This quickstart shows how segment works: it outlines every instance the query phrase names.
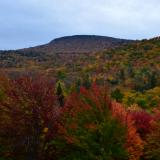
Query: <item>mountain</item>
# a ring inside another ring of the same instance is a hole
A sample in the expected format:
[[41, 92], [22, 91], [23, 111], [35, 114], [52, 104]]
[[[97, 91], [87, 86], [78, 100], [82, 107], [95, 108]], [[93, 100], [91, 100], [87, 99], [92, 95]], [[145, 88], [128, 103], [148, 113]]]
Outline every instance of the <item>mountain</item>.
[[[121, 40], [107, 37], [87, 36], [72, 36], [70, 37], [65, 37], [56, 39], [45, 45], [40, 46], [26, 49], [11, 51], [5, 51], [0, 53], [0, 71], [7, 73], [14, 77], [18, 75], [25, 74], [26, 72], [31, 73], [40, 73], [44, 73], [55, 78], [58, 80], [60, 79], [64, 81], [65, 84], [70, 85], [78, 79], [86, 79], [85, 75], [89, 75], [92, 80], [98, 83], [102, 84], [107, 81], [112, 87], [111, 88], [118, 86], [142, 91], [146, 89], [153, 88], [153, 86], [160, 86], [160, 38], [158, 37], [149, 40], [133, 41]], [[108, 45], [108, 49], [102, 45], [102, 39], [105, 39], [110, 45]], [[83, 42], [88, 43], [88, 47], [86, 50], [85, 46]], [[72, 44], [69, 48], [67, 44]], [[98, 46], [100, 48], [96, 51], [97, 47]], [[95, 46], [91, 47], [92, 46], [95, 42]]]
[[20, 51], [29, 52], [34, 52], [53, 53], [84, 53], [97, 52], [105, 50], [112, 48], [118, 47], [125, 44], [132, 42], [131, 40], [121, 39], [114, 38], [110, 37], [103, 36], [87, 35], [76, 35], [72, 36], [68, 36], [59, 38], [53, 40], [47, 44], [35, 47], [24, 49]]
[[32, 70], [36, 68], [36, 70], [40, 70], [46, 68], [50, 68], [51, 66], [52, 70], [56, 65], [62, 65], [74, 63], [74, 58], [79, 59], [83, 57], [87, 59], [90, 58], [90, 55], [94, 56], [96, 52], [102, 52], [106, 50], [113, 49], [134, 42], [134, 41], [103, 36], [87, 35], [75, 35], [73, 36], [69, 36], [58, 38], [53, 40], [47, 44], [42, 45], [29, 48], [27, 48], [16, 50], [0, 51], [0, 69], [4, 69], [4, 68], [12, 72], [13, 71], [25, 70], [29, 68]]

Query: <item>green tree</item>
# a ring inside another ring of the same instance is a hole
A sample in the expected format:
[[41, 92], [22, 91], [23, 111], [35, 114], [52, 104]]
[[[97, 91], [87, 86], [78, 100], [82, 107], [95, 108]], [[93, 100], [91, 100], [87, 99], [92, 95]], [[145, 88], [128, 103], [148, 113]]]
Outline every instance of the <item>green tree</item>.
[[75, 88], [77, 92], [80, 92], [81, 83], [81, 79], [78, 79], [75, 84]]
[[117, 88], [111, 93], [111, 97], [117, 101], [118, 102], [122, 102], [122, 98], [123, 100], [124, 94], [120, 91], [121, 90]]
[[66, 75], [64, 71], [63, 70], [59, 70], [57, 73], [57, 78], [60, 80], [64, 80], [66, 77]]
[[62, 87], [61, 82], [58, 82], [57, 89], [56, 88], [56, 93], [58, 100], [60, 106], [63, 107], [64, 105], [64, 93]]
[[91, 86], [92, 82], [90, 77], [89, 74], [86, 74], [83, 79], [83, 87], [86, 87], [84, 88], [89, 89]]

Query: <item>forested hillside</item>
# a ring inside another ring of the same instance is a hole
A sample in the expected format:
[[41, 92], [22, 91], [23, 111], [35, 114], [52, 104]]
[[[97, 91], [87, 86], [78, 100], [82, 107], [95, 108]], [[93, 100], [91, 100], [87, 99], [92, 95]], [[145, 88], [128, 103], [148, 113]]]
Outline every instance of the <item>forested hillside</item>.
[[[109, 86], [110, 90], [113, 91], [123, 92], [123, 97], [118, 101], [123, 101], [127, 106], [133, 103], [137, 103], [144, 107], [156, 106], [159, 100], [158, 96], [156, 99], [150, 96], [155, 92], [159, 92], [160, 78], [160, 42], [159, 38], [154, 38], [152, 39], [133, 42], [114, 49], [108, 49], [102, 52], [88, 53], [58, 53], [50, 54], [38, 52], [33, 52], [27, 53], [20, 51], [6, 52], [0, 53], [1, 65], [1, 70], [7, 73], [12, 77], [16, 77], [22, 74], [30, 74], [41, 73], [53, 78], [57, 81], [59, 80], [63, 82], [69, 91], [74, 90], [76, 83], [83, 85], [86, 83], [95, 83], [101, 85], [105, 85]], [[135, 97], [134, 100], [128, 102], [127, 98], [131, 97]], [[136, 97], [141, 99], [136, 100]], [[153, 101], [150, 100], [153, 98]]]
[[63, 160], [160, 160], [160, 55], [160, 37], [147, 40], [133, 41], [114, 47], [110, 47], [105, 50], [99, 50], [95, 52], [66, 52], [52, 53], [41, 50], [32, 50], [4, 51], [0, 53], [0, 66], [1, 70], [0, 83], [0, 160]]

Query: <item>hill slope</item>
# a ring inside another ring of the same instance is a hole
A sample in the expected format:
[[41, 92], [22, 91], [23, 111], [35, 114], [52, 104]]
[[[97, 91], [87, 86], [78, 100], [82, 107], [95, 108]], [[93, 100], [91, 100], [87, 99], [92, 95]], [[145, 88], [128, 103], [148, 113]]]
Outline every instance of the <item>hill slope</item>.
[[[128, 43], [119, 47], [115, 48], [111, 48], [104, 51], [85, 53], [68, 52], [62, 53], [62, 52], [50, 54], [47, 51], [43, 52], [43, 50], [38, 51], [33, 50], [27, 51], [22, 50], [14, 51], [2, 52], [0, 55], [0, 70], [13, 76], [28, 72], [31, 73], [40, 72], [53, 77], [57, 80], [61, 80], [68, 86], [72, 85], [79, 80], [82, 81], [87, 79], [95, 82], [99, 84], [107, 83], [111, 89], [118, 87], [123, 88], [126, 90], [135, 90], [139, 92], [143, 92], [146, 90], [148, 90], [160, 85], [160, 38], [156, 38], [148, 40], [136, 41], [132, 43]], [[50, 42], [51, 44], [56, 42]]]

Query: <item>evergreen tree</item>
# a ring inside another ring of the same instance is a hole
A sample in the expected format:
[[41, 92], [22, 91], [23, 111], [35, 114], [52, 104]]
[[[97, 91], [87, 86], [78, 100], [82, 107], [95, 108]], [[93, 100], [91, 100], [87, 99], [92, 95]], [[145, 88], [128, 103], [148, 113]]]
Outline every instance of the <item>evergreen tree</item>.
[[60, 82], [58, 82], [58, 85], [56, 90], [56, 94], [58, 98], [59, 105], [62, 107], [64, 106], [64, 96], [62, 87]]
[[77, 79], [76, 84], [75, 82], [75, 86], [76, 92], [80, 92], [81, 83], [81, 79]]
[[124, 96], [123, 93], [119, 90], [121, 89], [116, 88], [118, 89], [116, 89], [111, 93], [111, 97], [117, 101], [118, 102], [122, 102], [122, 100]]
[[90, 88], [92, 83], [90, 78], [89, 74], [86, 74], [83, 80], [83, 87], [86, 87], [84, 88], [89, 89]]

